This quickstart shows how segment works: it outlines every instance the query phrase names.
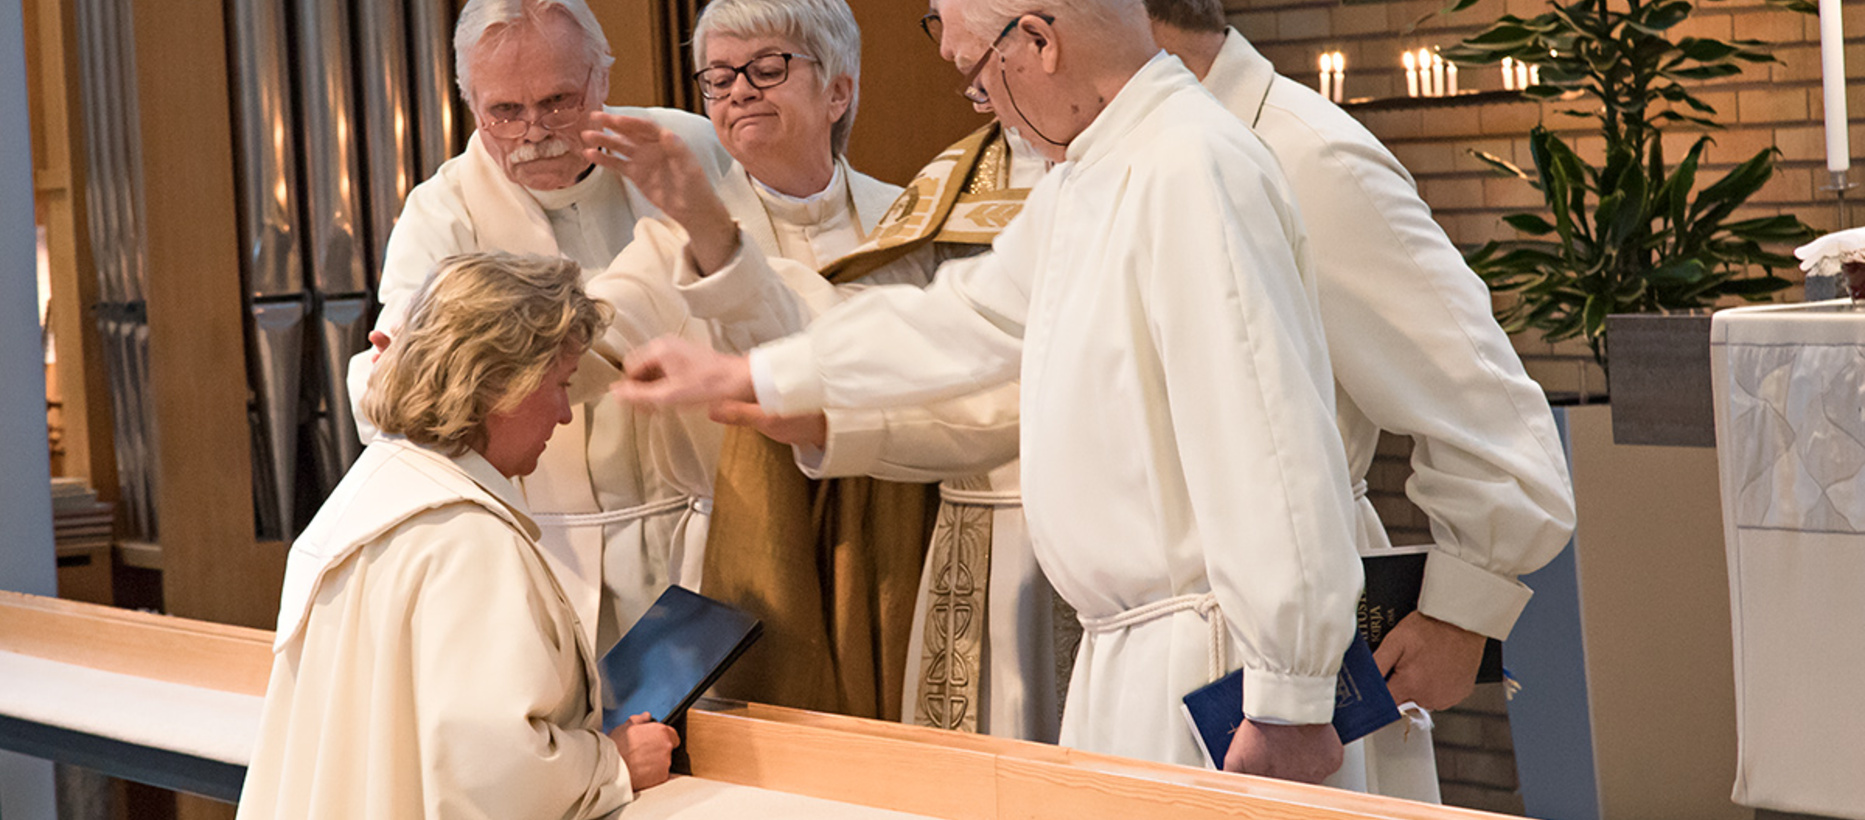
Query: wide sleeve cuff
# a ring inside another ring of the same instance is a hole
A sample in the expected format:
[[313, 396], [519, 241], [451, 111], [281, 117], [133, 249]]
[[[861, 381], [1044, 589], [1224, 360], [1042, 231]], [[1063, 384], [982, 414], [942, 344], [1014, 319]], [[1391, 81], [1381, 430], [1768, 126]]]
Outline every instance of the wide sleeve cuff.
[[759, 254], [750, 251], [757, 247], [742, 229], [738, 233], [739, 248], [723, 267], [709, 275], [700, 276], [690, 253], [679, 253], [673, 283], [696, 317], [710, 320], [729, 321], [758, 313], [764, 302], [763, 288], [776, 278]]
[[1531, 596], [1533, 591], [1514, 578], [1493, 573], [1441, 550], [1433, 550], [1428, 557], [1417, 610], [1425, 615], [1498, 640], [1506, 639]]
[[886, 441], [887, 415], [885, 411], [869, 409], [826, 409], [828, 436], [815, 466], [804, 470], [812, 478], [838, 477], [867, 475], [880, 460], [883, 447]]
[[1243, 688], [1244, 695], [1243, 710], [1248, 718], [1265, 722], [1300, 725], [1331, 723], [1336, 699], [1337, 674], [1315, 677], [1274, 672], [1245, 667]]
[[812, 341], [806, 333], [763, 345], [751, 351], [748, 360], [758, 403], [765, 411], [779, 415], [795, 415], [823, 409], [825, 387], [816, 367]]

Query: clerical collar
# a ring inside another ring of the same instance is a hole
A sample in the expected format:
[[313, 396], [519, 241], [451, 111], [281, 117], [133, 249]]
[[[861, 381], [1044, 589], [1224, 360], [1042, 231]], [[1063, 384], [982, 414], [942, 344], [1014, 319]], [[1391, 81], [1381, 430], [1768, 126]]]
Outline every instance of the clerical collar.
[[805, 197], [793, 197], [776, 190], [747, 173], [766, 209], [773, 217], [782, 222], [800, 225], [819, 224], [847, 210], [850, 205], [846, 179], [843, 168], [844, 162], [839, 158], [835, 162], [831, 180], [822, 190]]
[[553, 211], [568, 207], [588, 197], [607, 178], [607, 170], [598, 165], [592, 165], [577, 181], [563, 188], [550, 190], [526, 188], [544, 210]]

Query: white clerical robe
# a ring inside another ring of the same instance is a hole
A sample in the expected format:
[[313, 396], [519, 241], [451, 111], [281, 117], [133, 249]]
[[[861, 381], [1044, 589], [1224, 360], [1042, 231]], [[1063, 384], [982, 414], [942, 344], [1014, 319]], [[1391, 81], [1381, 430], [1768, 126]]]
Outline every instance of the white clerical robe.
[[[1338, 389], [1339, 422], [1352, 475], [1362, 488], [1381, 429], [1414, 438], [1413, 474], [1406, 493], [1429, 517], [1434, 542], [1419, 607], [1426, 614], [1496, 639], [1506, 638], [1532, 592], [1516, 576], [1538, 569], [1563, 549], [1574, 527], [1573, 498], [1566, 463], [1544, 392], [1529, 377], [1491, 312], [1490, 294], [1431, 216], [1408, 172], [1358, 121], [1302, 84], [1275, 74], [1273, 66], [1233, 29], [1204, 83], [1223, 104], [1252, 127], [1275, 152], [1295, 192], [1313, 249], [1323, 323]], [[1376, 513], [1360, 492], [1364, 550], [1390, 547]]]
[[450, 457], [400, 438], [377, 438], [353, 467], [290, 551], [274, 648], [276, 655], [238, 813], [240, 820], [463, 818], [586, 818], [608, 816], [633, 797], [627, 771], [613, 742], [601, 732], [595, 658], [569, 602], [542, 558], [535, 527], [516, 488], [475, 452]]
[[779, 413], [917, 403], [990, 387], [1021, 374], [1023, 493], [1037, 557], [1058, 592], [1080, 612], [1087, 628], [1070, 686], [1061, 742], [1090, 750], [1197, 765], [1202, 759], [1181, 715], [1179, 697], [1241, 663], [1245, 671], [1244, 711], [1255, 718], [1321, 724], [1331, 719], [1337, 666], [1349, 640], [1360, 582], [1344, 456], [1333, 423], [1333, 392], [1299, 218], [1273, 157], [1248, 129], [1217, 105], [1175, 58], [1160, 53], [1131, 78], [1031, 195], [1020, 219], [1000, 236], [990, 259], [922, 290], [877, 287], [818, 320], [807, 333], [758, 349], [751, 357], [762, 405]]
[[[544, 531], [545, 552], [598, 650], [612, 645], [669, 583], [697, 587], [721, 431], [699, 410], [639, 413], [599, 389], [619, 375], [610, 363], [592, 355], [585, 358], [577, 376], [575, 421], [556, 430], [536, 472], [518, 482]], [[438, 260], [460, 253], [495, 250], [571, 258], [584, 268], [585, 280], [608, 267], [633, 238], [637, 222], [660, 213], [631, 183], [599, 167], [568, 188], [547, 192], [520, 187], [507, 177], [474, 134], [465, 151], [411, 191], [388, 244], [379, 295], [383, 306], [376, 328], [393, 335], [413, 294]], [[709, 121], [688, 113], [663, 109], [611, 108], [609, 113], [648, 118], [682, 138], [693, 151], [709, 179], [719, 180], [733, 163], [720, 146]], [[360, 397], [374, 358], [367, 350], [351, 361], [351, 396]]]

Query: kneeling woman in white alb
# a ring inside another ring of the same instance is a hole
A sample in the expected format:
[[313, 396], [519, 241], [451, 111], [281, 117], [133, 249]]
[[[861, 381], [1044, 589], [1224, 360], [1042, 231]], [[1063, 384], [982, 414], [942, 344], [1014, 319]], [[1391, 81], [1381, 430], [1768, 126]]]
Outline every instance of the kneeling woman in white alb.
[[572, 419], [566, 389], [580, 356], [606, 323], [606, 308], [583, 294], [574, 262], [480, 253], [443, 260], [414, 298], [405, 326], [377, 363], [363, 409], [383, 435], [370, 445], [290, 551], [262, 725], [240, 803], [239, 818], [589, 818], [611, 814], [639, 790], [666, 780], [675, 733], [642, 717], [606, 736], [601, 730], [595, 659], [567, 599], [538, 553], [536, 525], [509, 479], [532, 471], [554, 427]]

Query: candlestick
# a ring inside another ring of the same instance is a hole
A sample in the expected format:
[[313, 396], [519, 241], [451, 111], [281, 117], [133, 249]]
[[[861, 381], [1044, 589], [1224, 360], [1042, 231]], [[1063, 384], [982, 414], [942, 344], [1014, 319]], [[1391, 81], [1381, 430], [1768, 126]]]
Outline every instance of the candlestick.
[[1405, 68], [1408, 97], [1419, 97], [1419, 87], [1416, 58], [1410, 50], [1403, 52], [1402, 61]]
[[1835, 186], [1843, 187], [1845, 172], [1849, 169], [1850, 157], [1848, 131], [1848, 114], [1845, 93], [1846, 77], [1844, 63], [1844, 48], [1841, 0], [1820, 0], [1819, 11], [1827, 168], [1833, 176]]

